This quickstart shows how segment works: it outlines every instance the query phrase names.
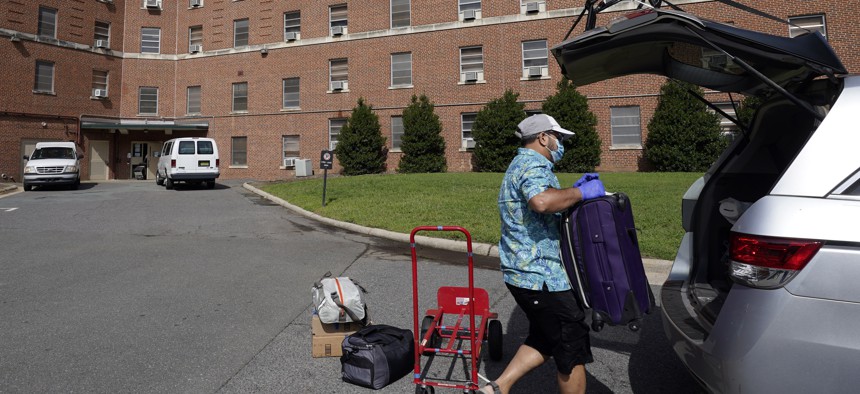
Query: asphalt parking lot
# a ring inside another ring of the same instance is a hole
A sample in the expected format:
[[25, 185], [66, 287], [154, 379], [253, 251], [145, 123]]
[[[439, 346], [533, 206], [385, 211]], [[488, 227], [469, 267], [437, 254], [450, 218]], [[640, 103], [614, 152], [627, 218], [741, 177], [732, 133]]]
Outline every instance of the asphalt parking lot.
[[[0, 200], [0, 239], [4, 239], [0, 263], [0, 392], [188, 392], [359, 393], [372, 391], [341, 382], [338, 358], [311, 358], [310, 285], [326, 271], [356, 278], [368, 289], [367, 300], [373, 322], [409, 328], [413, 323], [410, 245], [335, 228], [291, 212], [242, 188], [240, 182], [220, 182], [214, 190], [186, 188], [167, 192], [150, 181], [84, 184], [79, 191], [53, 190], [6, 194]], [[638, 334], [616, 327], [593, 335], [594, 363], [588, 366], [588, 393], [695, 392], [699, 390], [667, 344], [658, 314], [651, 314]], [[504, 358], [501, 362], [483, 361], [479, 373], [490, 378], [498, 376], [526, 334], [525, 318], [505, 289], [497, 269], [476, 268], [475, 285], [488, 290], [492, 310], [498, 313], [504, 329]], [[437, 287], [466, 284], [465, 254], [419, 247], [419, 313], [434, 306]], [[555, 392], [554, 368], [550, 362], [525, 377], [514, 389], [515, 393]], [[458, 374], [464, 366], [437, 358], [435, 375]], [[405, 378], [378, 392], [393, 393], [414, 392], [411, 379]], [[491, 257], [480, 257], [480, 267], [493, 267]]]

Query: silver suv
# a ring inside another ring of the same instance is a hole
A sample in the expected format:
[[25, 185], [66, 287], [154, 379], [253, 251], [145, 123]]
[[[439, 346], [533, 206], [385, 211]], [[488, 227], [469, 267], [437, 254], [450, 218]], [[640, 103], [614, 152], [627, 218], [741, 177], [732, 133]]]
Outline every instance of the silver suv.
[[701, 179], [693, 184], [681, 201], [684, 235], [670, 275], [660, 292], [665, 332], [680, 359], [709, 391], [722, 393], [811, 392], [855, 392], [860, 382], [860, 219], [860, 76], [851, 76], [824, 38], [817, 33], [791, 38], [772, 36], [698, 18], [682, 12], [663, 10], [640, 11], [561, 43], [552, 50], [565, 75], [579, 86], [629, 74], [655, 74], [690, 82], [708, 89], [760, 96], [764, 101], [751, 122]]

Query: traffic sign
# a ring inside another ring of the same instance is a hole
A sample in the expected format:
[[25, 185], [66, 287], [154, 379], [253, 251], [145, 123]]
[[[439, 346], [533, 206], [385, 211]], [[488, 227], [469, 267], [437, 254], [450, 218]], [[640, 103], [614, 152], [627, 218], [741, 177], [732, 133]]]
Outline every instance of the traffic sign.
[[321, 152], [320, 165], [320, 169], [332, 169], [333, 161], [333, 152], [329, 150], [323, 150]]

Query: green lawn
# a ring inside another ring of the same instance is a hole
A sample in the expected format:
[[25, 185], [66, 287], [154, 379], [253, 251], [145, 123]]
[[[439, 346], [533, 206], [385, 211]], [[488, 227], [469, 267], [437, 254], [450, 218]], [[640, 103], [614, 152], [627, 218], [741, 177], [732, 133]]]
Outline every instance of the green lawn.
[[[262, 189], [309, 211], [338, 220], [405, 233], [419, 225], [457, 225], [466, 228], [472, 235], [474, 242], [497, 244], [500, 236], [499, 218], [496, 201], [503, 173], [446, 173], [442, 174], [394, 174], [328, 178], [326, 207], [322, 207], [323, 179], [313, 179], [267, 184]], [[702, 174], [696, 173], [605, 173], [600, 175], [608, 191], [624, 192], [630, 196], [640, 236], [640, 244], [643, 256], [664, 259], [673, 259], [683, 232], [680, 221], [681, 198], [690, 184]], [[581, 174], [558, 174], [561, 184], [566, 187], [576, 181]], [[459, 234], [427, 232], [421, 235], [455, 237]]]

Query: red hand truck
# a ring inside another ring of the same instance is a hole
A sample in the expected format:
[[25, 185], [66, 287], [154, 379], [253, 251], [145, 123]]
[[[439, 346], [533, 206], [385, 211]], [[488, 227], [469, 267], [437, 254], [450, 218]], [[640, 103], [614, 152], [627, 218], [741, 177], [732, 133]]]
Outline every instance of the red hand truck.
[[[489, 311], [489, 297], [486, 289], [474, 287], [474, 268], [471, 235], [466, 229], [458, 226], [420, 226], [413, 229], [410, 235], [412, 262], [413, 298], [413, 326], [416, 342], [415, 349], [414, 380], [416, 387], [415, 394], [433, 394], [436, 387], [460, 389], [468, 393], [477, 392], [480, 387], [478, 380], [479, 359], [483, 342], [487, 341], [489, 358], [497, 361], [502, 358], [503, 339], [502, 326], [497, 314]], [[468, 268], [468, 287], [441, 286], [437, 292], [437, 309], [427, 309], [419, 328], [417, 261], [415, 234], [421, 231], [459, 231], [465, 235], [467, 244]], [[470, 380], [451, 380], [451, 371], [455, 370], [452, 365], [446, 378], [434, 378], [426, 377], [435, 356], [449, 356], [454, 358], [453, 362], [468, 357], [471, 362]], [[453, 325], [446, 324], [445, 314], [457, 317]], [[421, 365], [421, 355], [429, 356], [423, 372]], [[462, 348], [464, 341], [468, 344], [468, 348]], [[476, 317], [479, 321], [476, 328]]]

